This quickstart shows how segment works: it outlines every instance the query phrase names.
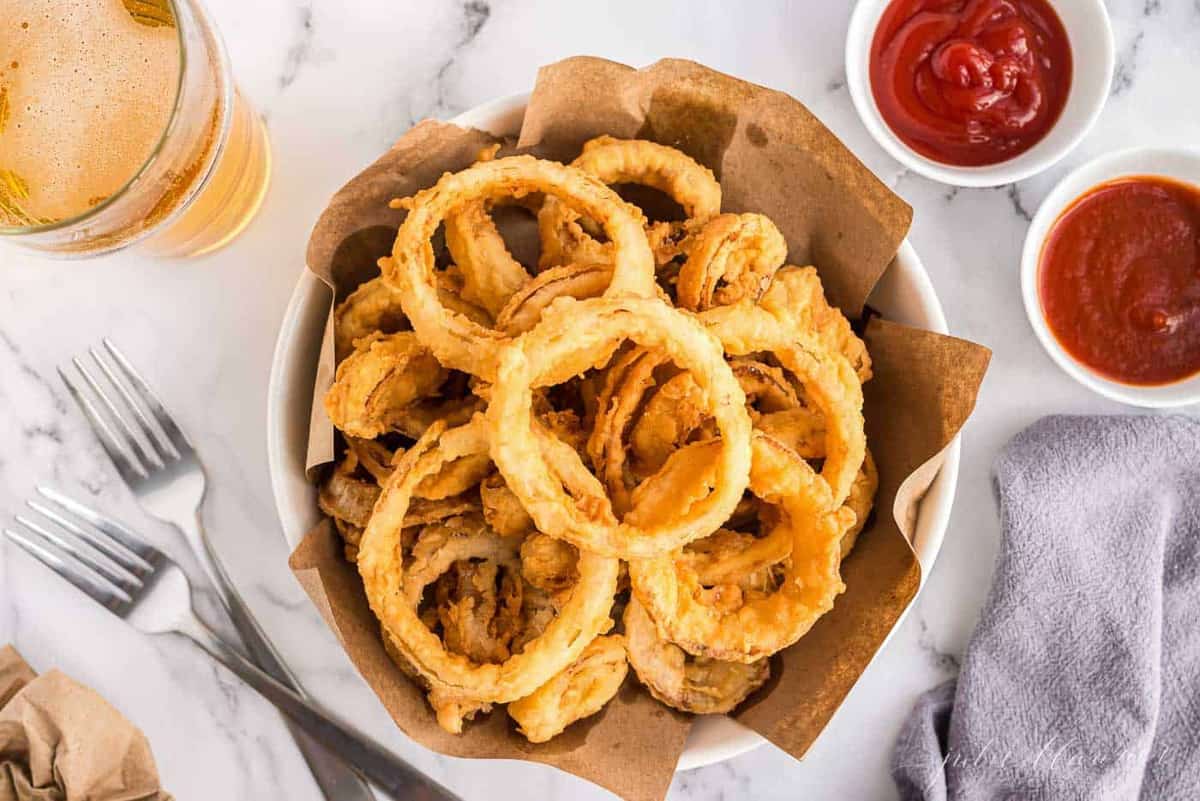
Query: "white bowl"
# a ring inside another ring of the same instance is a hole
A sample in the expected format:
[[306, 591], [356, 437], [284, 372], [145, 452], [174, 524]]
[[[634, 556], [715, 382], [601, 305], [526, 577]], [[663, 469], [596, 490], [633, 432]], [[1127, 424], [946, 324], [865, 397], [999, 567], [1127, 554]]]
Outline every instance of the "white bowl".
[[1054, 0], [1053, 5], [1067, 33], [1072, 53], [1072, 81], [1067, 101], [1060, 117], [1047, 135], [1030, 149], [1008, 160], [992, 165], [969, 167], [949, 165], [932, 160], [916, 152], [895, 135], [880, 113], [871, 90], [869, 62], [872, 43], [879, 19], [891, 0], [859, 0], [851, 16], [845, 49], [847, 85], [859, 116], [870, 133], [885, 150], [906, 167], [924, 176], [947, 184], [965, 187], [993, 187], [1021, 180], [1048, 168], [1070, 152], [1090, 129], [1098, 117], [1108, 96], [1114, 67], [1115, 49], [1109, 17], [1102, 0]]
[[[269, 466], [273, 492], [284, 535], [293, 548], [320, 519], [314, 487], [307, 481], [304, 469], [315, 371], [332, 295], [328, 287], [306, 269], [301, 275], [284, 316], [276, 346], [268, 390], [267, 431]], [[894, 261], [869, 300], [889, 320], [948, 334], [946, 319], [928, 276], [911, 244], [905, 239]], [[916, 525], [913, 546], [922, 567], [922, 584], [941, 548], [953, 501], [959, 468], [960, 444], [957, 437], [947, 450], [943, 466], [922, 501]], [[724, 716], [705, 716], [696, 721], [678, 765], [679, 771], [699, 767], [737, 756], [765, 742], [757, 734]], [[486, 130], [498, 135], [515, 134], [519, 129], [528, 95], [520, 94], [489, 102], [454, 118], [453, 122]]]
[[1051, 227], [1067, 206], [1097, 184], [1123, 176], [1140, 175], [1158, 175], [1200, 186], [1200, 150], [1138, 147], [1107, 154], [1082, 165], [1059, 182], [1042, 203], [1030, 224], [1023, 247], [1021, 267], [1021, 289], [1027, 316], [1041, 344], [1057, 364], [1073, 378], [1095, 392], [1122, 403], [1149, 408], [1166, 408], [1200, 403], [1200, 374], [1169, 385], [1140, 386], [1121, 383], [1101, 376], [1069, 354], [1050, 330], [1044, 316], [1039, 295], [1038, 276], [1042, 246]]

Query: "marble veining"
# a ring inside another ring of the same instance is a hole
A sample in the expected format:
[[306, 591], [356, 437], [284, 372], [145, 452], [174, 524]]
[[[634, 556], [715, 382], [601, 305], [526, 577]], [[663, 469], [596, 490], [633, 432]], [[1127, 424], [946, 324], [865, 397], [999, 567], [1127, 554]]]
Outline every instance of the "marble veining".
[[[1000, 530], [991, 489], [991, 460], [1011, 435], [1048, 412], [1120, 412], [1123, 408], [1090, 394], [1058, 370], [1039, 347], [1025, 319], [1016, 273], [1028, 219], [1057, 180], [1091, 156], [1133, 144], [1184, 144], [1200, 141], [1200, 117], [1188, 112], [1199, 77], [1200, 0], [1110, 0], [1118, 56], [1112, 96], [1095, 129], [1067, 159], [1037, 177], [998, 189], [953, 189], [908, 172], [874, 144], [854, 113], [845, 84], [843, 49], [849, 4], [765, 0], [750, 7], [714, 2], [574, 4], [509, 0], [427, 3], [373, 0], [208, 0], [227, 43], [241, 89], [267, 118], [277, 171], [260, 217], [232, 247], [199, 261], [167, 265], [130, 252], [87, 263], [55, 262], [0, 248], [0, 512], [5, 524], [39, 483], [52, 484], [101, 504], [181, 559], [187, 555], [175, 532], [141, 513], [60, 385], [54, 370], [108, 335], [145, 371], [197, 445], [210, 477], [204, 518], [237, 584], [310, 692], [468, 799], [599, 799], [611, 797], [594, 786], [544, 767], [517, 763], [464, 761], [430, 754], [400, 735], [329, 634], [290, 574], [270, 492], [263, 434], [267, 377], [277, 327], [302, 263], [308, 230], [330, 194], [414, 122], [427, 116], [446, 117], [498, 96], [530, 89], [538, 65], [583, 52], [641, 65], [664, 56], [683, 56], [792, 94], [806, 103], [870, 168], [916, 208], [911, 237], [942, 299], [952, 332], [993, 347], [994, 362], [964, 439], [958, 494], [945, 546], [914, 608], [801, 764], [767, 745], [732, 761], [677, 775], [669, 796], [674, 800], [896, 798], [886, 767], [892, 739], [917, 694], [954, 675], [988, 588]], [[320, 799], [276, 712], [184, 641], [142, 638], [10, 547], [0, 546], [0, 642], [14, 641], [36, 668], [59, 667], [98, 689], [148, 733], [168, 788], [181, 799]]]
[[476, 0], [471, 0], [461, 5], [460, 18], [457, 24], [459, 31], [449, 55], [438, 68], [434, 77], [435, 94], [433, 106], [420, 115], [441, 118], [452, 116], [462, 110], [451, 105], [447, 97], [446, 83], [451, 71], [460, 55], [477, 37], [491, 15], [491, 8], [487, 3]]
[[[1145, 37], [1145, 31], [1138, 31], [1129, 42], [1122, 47], [1118, 54], [1114, 70], [1111, 93], [1114, 98], [1130, 90], [1133, 86], [1138, 54]], [[1150, 9], [1150, 4], [1146, 4], [1147, 15]]]
[[298, 6], [296, 15], [299, 22], [299, 32], [293, 44], [288, 48], [283, 69], [279, 75], [278, 86], [281, 91], [285, 90], [292, 85], [302, 67], [311, 59], [313, 40], [313, 9], [309, 3]]

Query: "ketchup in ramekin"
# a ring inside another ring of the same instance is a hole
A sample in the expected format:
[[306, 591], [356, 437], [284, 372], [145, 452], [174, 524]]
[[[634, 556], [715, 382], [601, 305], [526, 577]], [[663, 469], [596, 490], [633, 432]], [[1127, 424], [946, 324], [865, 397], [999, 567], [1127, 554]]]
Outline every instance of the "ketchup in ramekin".
[[1132, 176], [1101, 183], [1072, 202], [1053, 224], [1042, 247], [1039, 265], [1039, 293], [1043, 314], [1052, 333], [1069, 355], [1101, 376], [1122, 383], [1141, 386], [1170, 384], [1200, 374], [1200, 188], [1160, 176]]
[[959, 166], [982, 166], [1003, 162], [1031, 148], [1051, 130], [1065, 106], [1072, 79], [1072, 55], [1065, 28], [1047, 0], [892, 0], [885, 10], [876, 29], [870, 55], [870, 77], [873, 95], [881, 116], [897, 137], [919, 154], [942, 163]]

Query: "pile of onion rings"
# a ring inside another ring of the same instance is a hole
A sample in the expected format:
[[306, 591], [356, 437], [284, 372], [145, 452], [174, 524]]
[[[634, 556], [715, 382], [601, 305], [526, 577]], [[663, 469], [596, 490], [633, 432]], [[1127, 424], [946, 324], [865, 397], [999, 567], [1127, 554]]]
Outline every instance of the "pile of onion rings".
[[[425, 691], [440, 726], [456, 733], [500, 703], [530, 742], [545, 742], [614, 699], [630, 672], [654, 698], [678, 710], [699, 714], [728, 713], [769, 679], [770, 657], [802, 638], [844, 589], [839, 568], [870, 516], [879, 478], [864, 435], [862, 383], [871, 377], [870, 355], [841, 312], [828, 304], [815, 268], [786, 265], [787, 241], [762, 214], [721, 212], [721, 187], [711, 171], [674, 147], [602, 136], [589, 142], [572, 165], [484, 150], [476, 164], [392, 205], [408, 212], [379, 276], [354, 289], [334, 310], [333, 337], [338, 367], [323, 404], [339, 435], [339, 457], [322, 479], [317, 501], [344, 539], [346, 558], [356, 564], [388, 654]], [[532, 217], [542, 247], [529, 265], [517, 259], [493, 213], [500, 208]], [[675, 212], [657, 220], [617, 192], [632, 183], [666, 196]]]

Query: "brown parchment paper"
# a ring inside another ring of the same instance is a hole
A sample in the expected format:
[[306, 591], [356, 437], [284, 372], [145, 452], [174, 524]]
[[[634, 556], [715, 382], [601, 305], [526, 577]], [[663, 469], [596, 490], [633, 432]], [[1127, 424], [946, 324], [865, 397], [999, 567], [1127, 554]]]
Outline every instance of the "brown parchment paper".
[[[795, 99], [686, 61], [665, 60], [641, 70], [595, 58], [577, 56], [541, 69], [514, 149], [567, 161], [593, 136], [644, 137], [680, 148], [715, 171], [722, 183], [724, 210], [766, 212], [788, 240], [790, 262], [817, 266], [830, 299], [857, 320], [872, 289], [891, 262], [911, 223], [911, 209], [872, 175], [823, 125]], [[921, 570], [905, 535], [945, 449], [971, 412], [990, 353], [980, 345], [876, 319], [863, 332], [875, 363], [875, 378], [865, 386], [868, 439], [880, 471], [880, 487], [875, 513], [843, 567], [847, 590], [808, 635], [774, 659], [772, 680], [740, 709], [736, 718], [799, 759], [816, 738], [916, 593]], [[635, 801], [655, 801], [665, 796], [690, 723], [651, 699], [632, 678], [606, 710], [544, 746], [528, 745], [499, 710], [456, 737], [439, 729], [421, 693], [387, 658], [355, 568], [343, 560], [337, 535], [326, 522], [310, 532], [290, 558], [294, 572], [362, 674], [402, 730], [422, 744], [448, 755], [527, 759], [557, 766]], [[312, 232], [307, 265], [342, 297], [376, 272], [375, 259], [388, 254], [403, 212], [386, 208], [387, 201], [433, 184], [442, 172], [467, 167], [492, 135], [426, 120], [405, 134], [394, 146], [335, 195]], [[332, 343], [327, 329], [315, 389], [307, 465], [313, 478], [333, 457], [333, 434], [320, 403], [333, 374]]]
[[38, 677], [12, 646], [0, 647], [0, 801], [170, 801], [171, 796], [161, 790], [152, 754], [144, 735], [99, 695], [55, 670]]

